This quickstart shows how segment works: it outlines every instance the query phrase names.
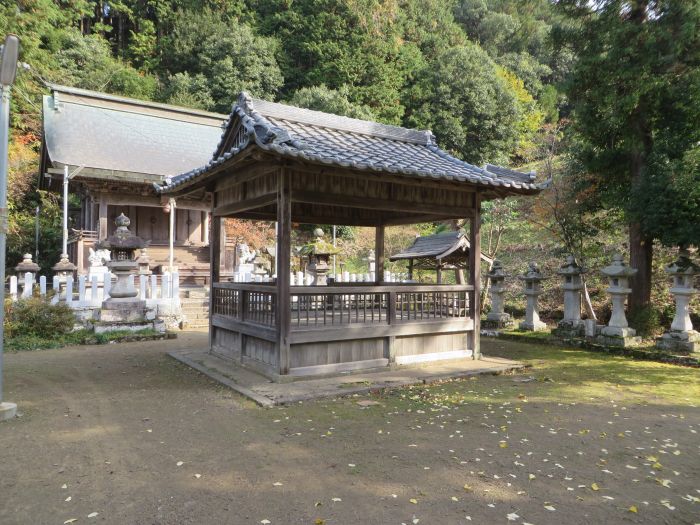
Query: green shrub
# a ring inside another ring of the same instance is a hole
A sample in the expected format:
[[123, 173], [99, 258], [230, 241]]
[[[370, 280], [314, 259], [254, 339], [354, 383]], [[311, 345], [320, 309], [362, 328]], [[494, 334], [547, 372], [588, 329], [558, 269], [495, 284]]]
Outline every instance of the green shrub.
[[649, 337], [660, 334], [663, 330], [660, 320], [660, 314], [658, 310], [648, 305], [647, 307], [641, 308], [631, 311], [628, 315], [628, 321], [630, 326], [635, 329], [638, 335], [644, 337]]
[[32, 337], [48, 339], [57, 338], [71, 331], [75, 322], [75, 317], [70, 307], [61, 303], [53, 305], [37, 296], [13, 302], [9, 300], [5, 302], [5, 334], [7, 338], [22, 337]]

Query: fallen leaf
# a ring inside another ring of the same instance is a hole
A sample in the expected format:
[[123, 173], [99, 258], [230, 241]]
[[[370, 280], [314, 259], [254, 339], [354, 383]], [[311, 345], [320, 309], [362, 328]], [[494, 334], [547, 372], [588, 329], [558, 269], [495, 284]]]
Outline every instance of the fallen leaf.
[[259, 522], [264, 525], [268, 525], [272, 522], [268, 521], [270, 520], [264, 519]]
[[595, 482], [591, 484], [591, 489], [594, 491], [599, 491], [600, 489], [598, 485]]
[[66, 498], [65, 501], [66, 502], [70, 502], [72, 499], [72, 497], [70, 496]]
[[324, 519], [318, 518], [314, 521], [314, 525], [324, 525], [326, 523]]
[[628, 511], [632, 513], [638, 513], [638, 508], [634, 505], [633, 505], [629, 507]]
[[272, 486], [281, 486], [284, 484], [280, 482], [276, 482], [272, 484], [274, 485]]
[[545, 509], [550, 511], [554, 511], [556, 510], [555, 507], [554, 507], [550, 505], [545, 505], [544, 507]]
[[92, 518], [97, 517], [99, 513], [97, 512], [93, 512], [87, 515], [88, 518]]
[[200, 479], [201, 478], [201, 474], [194, 474], [194, 476], [196, 479]]
[[409, 502], [413, 504], [417, 504], [418, 503], [417, 499], [413, 498], [409, 499]]
[[178, 461], [176, 464], [176, 466], [180, 467], [181, 466], [185, 463], [182, 461]]
[[71, 518], [73, 519], [69, 519], [63, 522], [65, 524], [63, 525], [67, 525], [75, 522], [78, 520], [75, 518]]
[[342, 499], [340, 498], [335, 497], [331, 499], [333, 500], [331, 501], [336, 502], [342, 502]]
[[510, 513], [507, 515], [507, 519], [510, 521], [516, 521], [519, 517], [520, 516], [515, 513]]

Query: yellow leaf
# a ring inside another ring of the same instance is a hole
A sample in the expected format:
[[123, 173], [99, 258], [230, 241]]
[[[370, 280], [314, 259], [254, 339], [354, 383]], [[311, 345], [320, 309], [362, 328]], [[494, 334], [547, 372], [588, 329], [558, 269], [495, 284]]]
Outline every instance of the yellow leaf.
[[593, 491], [597, 491], [600, 490], [598, 485], [595, 482], [591, 484], [591, 488]]
[[326, 523], [324, 519], [318, 518], [314, 521], [314, 524], [317, 525], [324, 525]]
[[657, 462], [652, 465], [653, 470], [654, 469], [657, 470], [662, 469], [662, 465], [658, 462]]
[[464, 487], [463, 487], [466, 492], [468, 492], [472, 491], [472, 487], [470, 485], [466, 484], [465, 483]]
[[499, 445], [500, 448], [508, 448], [508, 443], [506, 442], [500, 442]]
[[417, 499], [413, 498], [412, 498], [408, 500], [410, 501], [409, 502], [413, 503], [411, 504], [416, 504], [418, 503]]
[[658, 460], [655, 456], [649, 455], [651, 456], [646, 456], [646, 459], [651, 462], [657, 462]]
[[638, 510], [636, 506], [635, 505], [631, 505], [628, 510], [633, 513], [638, 513]]
[[536, 478], [537, 477], [533, 474], [529, 474], [529, 476], [528, 476], [530, 480], [532, 480]]

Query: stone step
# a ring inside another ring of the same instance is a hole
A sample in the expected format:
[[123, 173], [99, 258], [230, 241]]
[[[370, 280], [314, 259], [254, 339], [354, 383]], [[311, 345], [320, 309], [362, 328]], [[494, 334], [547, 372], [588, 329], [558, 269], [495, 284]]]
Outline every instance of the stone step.
[[209, 324], [208, 320], [196, 320], [192, 321], [186, 320], [181, 323], [181, 329], [204, 328], [208, 328]]
[[180, 289], [180, 295], [181, 299], [205, 299], [209, 297], [209, 289], [203, 288], [189, 289]]
[[209, 300], [205, 299], [206, 300], [198, 299], [182, 299], [181, 297], [180, 303], [182, 307], [196, 307], [209, 308]]
[[208, 314], [190, 314], [188, 313], [183, 315], [188, 322], [191, 322], [197, 320], [208, 320], [209, 318]]

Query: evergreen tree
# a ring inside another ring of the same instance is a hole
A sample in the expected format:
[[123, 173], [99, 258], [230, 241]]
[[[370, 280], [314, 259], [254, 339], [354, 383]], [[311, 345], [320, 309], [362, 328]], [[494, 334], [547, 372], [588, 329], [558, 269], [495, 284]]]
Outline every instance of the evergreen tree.
[[570, 20], [569, 26], [559, 30], [559, 37], [579, 56], [567, 85], [567, 92], [574, 109], [573, 123], [578, 143], [578, 156], [592, 175], [591, 186], [595, 189], [594, 196], [602, 205], [622, 209], [628, 222], [631, 265], [638, 269], [630, 302], [634, 309], [650, 304], [653, 240], [667, 244], [699, 244], [698, 215], [692, 215], [699, 207], [697, 188], [700, 184], [697, 157], [700, 130], [700, 3], [674, 0], [603, 0], [596, 2], [577, 0], [560, 0], [559, 5]]

